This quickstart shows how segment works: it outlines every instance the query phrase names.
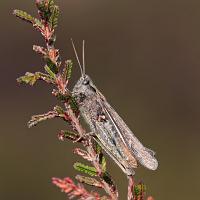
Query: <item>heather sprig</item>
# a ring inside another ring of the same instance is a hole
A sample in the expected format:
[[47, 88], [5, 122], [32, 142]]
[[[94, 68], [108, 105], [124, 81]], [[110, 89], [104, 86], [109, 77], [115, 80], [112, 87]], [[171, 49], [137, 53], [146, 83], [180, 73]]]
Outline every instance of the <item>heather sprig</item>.
[[[38, 45], [33, 45], [33, 50], [40, 55], [41, 55], [44, 61], [43, 72], [27, 72], [16, 80], [20, 83], [33, 86], [37, 81], [41, 80], [53, 86], [52, 93], [60, 102], [62, 106], [55, 105], [53, 109], [43, 114], [36, 115], [32, 116], [30, 121], [28, 122], [28, 126], [31, 127], [36, 125], [41, 122], [55, 118], [59, 118], [65, 121], [69, 126], [70, 124], [72, 130], [62, 130], [58, 133], [58, 137], [61, 141], [70, 140], [73, 142], [78, 142], [82, 144], [84, 149], [78, 148], [74, 149], [74, 154], [78, 155], [91, 164], [84, 164], [77, 161], [74, 165], [74, 169], [81, 173], [85, 174], [85, 176], [81, 175], [77, 175], [76, 178], [79, 184], [75, 184], [70, 178], [58, 179], [60, 178], [52, 178], [52, 183], [59, 187], [70, 199], [74, 198], [90, 200], [106, 200], [110, 199], [114, 200], [118, 200], [118, 190], [113, 180], [106, 167], [106, 160], [100, 146], [94, 140], [92, 135], [87, 133], [80, 121], [80, 114], [78, 106], [68, 87], [72, 73], [73, 64], [70, 58], [63, 62], [62, 62], [60, 57], [59, 50], [55, 48], [56, 37], [55, 30], [58, 24], [59, 13], [59, 9], [53, 0], [35, 0], [35, 3], [38, 10], [38, 18], [32, 16], [26, 12], [19, 10], [14, 10], [13, 14], [19, 18], [33, 25], [36, 30], [40, 32], [44, 39], [45, 43], [45, 47]], [[135, 184], [133, 177], [128, 177], [129, 181], [128, 192], [128, 200], [144, 200], [146, 187], [142, 184]], [[101, 197], [97, 192], [89, 192], [85, 189], [83, 184], [89, 185], [98, 188], [104, 189], [106, 195]], [[150, 196], [147, 200], [152, 200]]]

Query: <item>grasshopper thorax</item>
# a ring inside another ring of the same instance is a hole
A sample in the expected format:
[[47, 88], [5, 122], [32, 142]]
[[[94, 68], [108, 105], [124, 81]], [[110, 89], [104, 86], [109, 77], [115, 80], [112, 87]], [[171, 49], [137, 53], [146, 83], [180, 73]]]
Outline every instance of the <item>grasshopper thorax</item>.
[[96, 88], [91, 79], [88, 75], [83, 75], [77, 82], [74, 87], [72, 93], [72, 94], [75, 98], [77, 102], [78, 103], [82, 103], [86, 98], [90, 98], [96, 94]]

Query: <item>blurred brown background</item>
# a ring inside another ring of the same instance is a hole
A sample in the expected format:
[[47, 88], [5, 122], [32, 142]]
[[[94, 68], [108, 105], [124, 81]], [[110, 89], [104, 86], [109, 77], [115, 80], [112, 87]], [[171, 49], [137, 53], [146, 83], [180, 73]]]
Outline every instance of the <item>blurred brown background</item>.
[[[199, 121], [200, 107], [200, 94], [199, 90], [200, 78], [200, 2], [196, 0], [170, 0], [166, 1], [152, 0], [141, 1], [135, 0], [124, 1], [108, 0], [57, 0], [62, 13], [57, 33], [57, 45], [61, 50], [62, 58], [74, 58], [70, 40], [72, 36], [80, 50], [82, 40], [86, 39], [86, 50], [87, 72], [94, 80], [97, 85], [143, 143], [157, 152], [157, 157], [160, 164], [158, 170], [153, 172], [141, 167], [137, 171], [136, 180], [142, 179], [148, 187], [148, 194], [153, 195], [156, 200], [178, 200], [199, 199], [200, 169], [200, 125]], [[30, 25], [15, 18], [11, 13], [15, 7], [36, 15], [36, 11], [33, 0], [0, 0], [0, 11], [1, 29], [0, 33], [1, 43], [0, 53], [1, 61], [1, 76], [0, 80], [1, 96], [0, 173], [0, 200], [18, 199], [39, 200], [61, 200], [66, 198], [51, 182], [51, 176], [63, 177], [68, 176], [73, 177], [76, 173], [71, 165], [80, 158], [71, 154], [74, 146], [69, 142], [63, 143], [58, 140], [56, 134], [59, 130], [65, 128], [64, 123], [58, 120], [49, 121], [31, 129], [27, 128], [26, 124], [31, 115], [46, 112], [57, 103], [50, 93], [52, 88], [43, 83], [39, 83], [34, 87], [20, 86], [15, 82], [16, 78], [28, 71], [34, 72], [42, 69], [43, 63], [39, 56], [32, 52], [32, 44], [44, 45], [38, 32], [34, 31]], [[120, 194], [120, 199], [126, 199], [127, 179], [121, 171], [109, 160], [109, 167], [119, 188]], [[74, 68], [73, 84], [80, 75], [78, 67]]]

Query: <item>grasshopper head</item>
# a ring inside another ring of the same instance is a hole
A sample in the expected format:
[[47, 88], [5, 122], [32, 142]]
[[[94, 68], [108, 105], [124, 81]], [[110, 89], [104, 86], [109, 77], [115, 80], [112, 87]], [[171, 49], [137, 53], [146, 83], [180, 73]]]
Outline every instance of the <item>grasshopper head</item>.
[[90, 98], [96, 94], [96, 88], [91, 79], [88, 75], [83, 75], [77, 82], [74, 87], [72, 93], [73, 97], [74, 96], [78, 103], [79, 103], [83, 102], [86, 98]]
[[75, 98], [77, 102], [78, 103], [82, 103], [85, 99], [89, 99], [96, 94], [96, 88], [91, 79], [88, 75], [85, 74], [85, 42], [83, 39], [83, 47], [82, 52], [83, 52], [82, 56], [83, 58], [83, 62], [82, 67], [76, 50], [74, 43], [72, 39], [72, 44], [75, 54], [76, 58], [80, 68], [81, 73], [81, 77], [80, 78], [75, 85], [73, 89], [72, 94]]

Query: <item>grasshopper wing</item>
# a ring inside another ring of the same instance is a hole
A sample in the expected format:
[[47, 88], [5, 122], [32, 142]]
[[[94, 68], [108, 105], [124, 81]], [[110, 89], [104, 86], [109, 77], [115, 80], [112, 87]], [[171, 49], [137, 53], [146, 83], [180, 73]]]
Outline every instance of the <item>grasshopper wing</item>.
[[131, 153], [139, 162], [141, 164], [147, 168], [151, 170], [156, 170], [158, 166], [158, 162], [154, 156], [155, 155], [154, 151], [144, 147], [141, 142], [140, 142], [118, 114], [110, 105], [105, 99], [105, 97], [101, 94], [100, 93], [101, 98], [103, 102], [102, 102], [104, 106], [106, 112], [110, 118], [110, 119], [116, 128], [119, 135], [119, 136], [128, 148]]

